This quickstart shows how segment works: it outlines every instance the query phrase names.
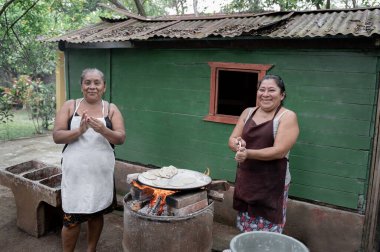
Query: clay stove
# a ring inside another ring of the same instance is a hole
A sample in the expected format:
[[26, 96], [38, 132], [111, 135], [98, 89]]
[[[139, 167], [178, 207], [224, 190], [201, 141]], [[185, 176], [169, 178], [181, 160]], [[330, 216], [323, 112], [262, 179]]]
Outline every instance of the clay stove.
[[[151, 192], [163, 190], [161, 189], [143, 185], [135, 181], [130, 181], [132, 185], [130, 192], [124, 197], [124, 223], [123, 246], [124, 252], [142, 252], [146, 251], [169, 252], [195, 252], [209, 252], [212, 248], [212, 234], [214, 210], [214, 204], [213, 199], [222, 200], [218, 191], [211, 190], [213, 186], [191, 189], [193, 190], [175, 190], [171, 192], [163, 192], [166, 196], [160, 197]], [[223, 186], [215, 185], [219, 189], [228, 184], [223, 182]]]

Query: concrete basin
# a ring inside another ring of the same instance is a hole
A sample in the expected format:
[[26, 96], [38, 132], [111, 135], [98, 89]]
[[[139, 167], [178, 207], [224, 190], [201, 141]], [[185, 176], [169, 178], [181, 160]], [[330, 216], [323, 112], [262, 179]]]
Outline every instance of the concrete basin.
[[5, 172], [6, 171], [12, 174], [21, 174], [26, 172], [30, 172], [34, 170], [42, 168], [47, 166], [46, 164], [38, 161], [32, 160], [30, 161], [29, 161], [12, 166], [5, 168]]
[[35, 160], [31, 160], [26, 162], [14, 165], [0, 170], [0, 184], [9, 187], [13, 192], [16, 204], [17, 212], [17, 226], [26, 232], [36, 237], [40, 237], [50, 230], [61, 224], [62, 213], [61, 206], [61, 170], [59, 167], [46, 164]]
[[51, 188], [58, 189], [59, 189], [61, 188], [61, 184], [62, 174], [59, 174], [52, 176], [46, 179], [41, 180], [40, 183], [41, 184]]
[[24, 178], [36, 181], [48, 178], [54, 175], [61, 174], [61, 169], [57, 167], [45, 167], [43, 168], [29, 172], [23, 175]]

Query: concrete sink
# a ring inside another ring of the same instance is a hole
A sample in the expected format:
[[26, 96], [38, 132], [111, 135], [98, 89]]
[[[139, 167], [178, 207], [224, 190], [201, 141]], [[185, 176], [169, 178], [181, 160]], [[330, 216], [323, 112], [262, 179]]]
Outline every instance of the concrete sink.
[[61, 225], [62, 221], [61, 198], [61, 168], [49, 165], [39, 161], [32, 160], [23, 163], [0, 169], [0, 184], [10, 188], [14, 194], [17, 210], [17, 226], [26, 232], [36, 237], [40, 237], [49, 231]]

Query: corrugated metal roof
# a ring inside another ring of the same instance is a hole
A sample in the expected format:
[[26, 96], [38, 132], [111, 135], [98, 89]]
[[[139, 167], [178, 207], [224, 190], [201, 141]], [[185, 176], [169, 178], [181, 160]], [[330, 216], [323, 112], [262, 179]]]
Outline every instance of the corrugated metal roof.
[[63, 41], [73, 43], [112, 42], [119, 41], [146, 40], [154, 38], [185, 39], [203, 39], [211, 37], [218, 37], [229, 38], [241, 36], [280, 38], [297, 38], [335, 36], [360, 37], [370, 37], [376, 35], [380, 35], [380, 7], [378, 8], [339, 10], [334, 10], [286, 12], [276, 12], [256, 14], [226, 15], [219, 15], [198, 17], [180, 16], [160, 18], [158, 19], [147, 19], [133, 15], [129, 15], [124, 12], [126, 18], [114, 20], [104, 19], [101, 23], [68, 33], [64, 35], [46, 40], [52, 42]]

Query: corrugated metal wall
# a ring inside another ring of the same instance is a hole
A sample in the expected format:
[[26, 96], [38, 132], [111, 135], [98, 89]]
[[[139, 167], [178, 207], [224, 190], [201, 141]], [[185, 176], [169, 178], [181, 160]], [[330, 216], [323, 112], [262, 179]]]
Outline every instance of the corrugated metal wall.
[[290, 192], [291, 196], [318, 201], [361, 211], [360, 201], [365, 198], [374, 126], [378, 83], [377, 55], [369, 53], [343, 51], [301, 50], [254, 50], [192, 49], [187, 50], [161, 49], [139, 49], [75, 50], [71, 49], [66, 51], [66, 66], [70, 97], [80, 97], [79, 86], [79, 75], [84, 67], [97, 67], [104, 71], [109, 80], [107, 97], [119, 107], [124, 116], [127, 134], [126, 144], [116, 149], [118, 159], [160, 166], [173, 164], [178, 167], [200, 171], [210, 168], [212, 177], [234, 181], [235, 169], [234, 154], [227, 148], [227, 140], [234, 126], [203, 121], [203, 117], [209, 112], [210, 69], [207, 62], [211, 61], [262, 64], [274, 64], [271, 72], [281, 75], [286, 83], [287, 95], [285, 106], [295, 111], [298, 115], [301, 132], [298, 142], [292, 151], [290, 159], [292, 179]]

